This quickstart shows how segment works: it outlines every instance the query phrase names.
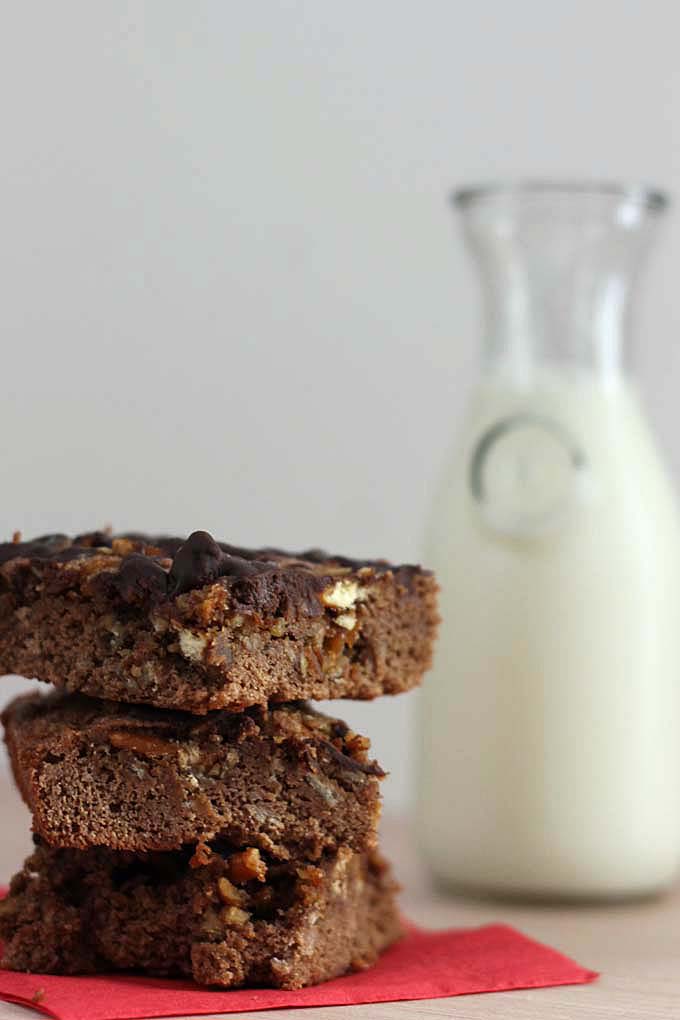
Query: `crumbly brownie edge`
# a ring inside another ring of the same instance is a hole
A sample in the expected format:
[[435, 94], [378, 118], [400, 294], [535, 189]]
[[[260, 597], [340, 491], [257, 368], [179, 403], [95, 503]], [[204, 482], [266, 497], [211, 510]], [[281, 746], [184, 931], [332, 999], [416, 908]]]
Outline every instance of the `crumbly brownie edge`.
[[258, 879], [259, 865], [244, 874], [242, 864], [235, 871], [232, 861], [253, 851], [225, 857], [214, 852], [191, 868], [182, 854], [131, 855], [109, 850], [55, 850], [40, 845], [11, 883], [9, 896], [0, 906], [0, 935], [5, 941], [3, 967], [40, 973], [89, 973], [134, 968], [150, 974], [192, 977], [201, 984], [237, 987], [249, 984], [295, 989], [369, 966], [401, 934], [394, 896], [395, 886], [385, 865], [374, 855], [358, 855], [344, 848], [318, 865], [288, 866], [275, 875], [266, 870]]
[[279, 858], [316, 859], [344, 844], [359, 852], [375, 847], [380, 805], [379, 781], [385, 774], [368, 756], [369, 740], [351, 732], [346, 725], [301, 703], [250, 711], [237, 717], [220, 711], [207, 717], [101, 701], [82, 695], [28, 694], [14, 700], [1, 715], [15, 779], [33, 815], [34, 830], [53, 846], [84, 848], [101, 845], [120, 850], [171, 850], [216, 834], [237, 843], [249, 843]]

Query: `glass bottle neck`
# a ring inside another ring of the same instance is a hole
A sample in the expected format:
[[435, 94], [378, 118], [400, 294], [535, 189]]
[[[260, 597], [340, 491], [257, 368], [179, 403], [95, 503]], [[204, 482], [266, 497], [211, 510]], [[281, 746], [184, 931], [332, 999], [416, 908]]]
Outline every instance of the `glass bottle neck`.
[[485, 321], [482, 365], [484, 372], [526, 386], [545, 372], [594, 377], [604, 383], [615, 383], [626, 371], [631, 292], [655, 216], [637, 193], [527, 188], [483, 193], [462, 204], [467, 241], [477, 260], [481, 278]]
[[594, 374], [610, 381], [622, 376], [627, 364], [630, 282], [615, 272], [601, 272], [593, 276], [579, 270], [579, 265], [556, 266], [536, 253], [535, 259], [526, 251], [521, 259], [514, 258], [503, 264], [485, 265], [483, 275], [485, 316], [482, 365], [486, 372], [511, 377], [520, 383], [543, 371]]

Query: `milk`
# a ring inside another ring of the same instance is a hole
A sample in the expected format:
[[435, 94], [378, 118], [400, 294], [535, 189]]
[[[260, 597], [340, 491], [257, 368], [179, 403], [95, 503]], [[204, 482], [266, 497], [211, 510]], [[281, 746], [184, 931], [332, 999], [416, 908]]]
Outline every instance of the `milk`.
[[588, 370], [559, 371], [545, 368], [525, 378], [491, 374], [478, 386], [435, 510], [426, 560], [441, 580], [442, 631], [433, 672], [423, 690], [419, 808], [422, 848], [436, 877], [444, 884], [513, 894], [586, 898], [645, 894], [667, 886], [677, 873], [680, 851], [680, 531], [673, 491], [631, 385], [620, 375], [606, 379]]

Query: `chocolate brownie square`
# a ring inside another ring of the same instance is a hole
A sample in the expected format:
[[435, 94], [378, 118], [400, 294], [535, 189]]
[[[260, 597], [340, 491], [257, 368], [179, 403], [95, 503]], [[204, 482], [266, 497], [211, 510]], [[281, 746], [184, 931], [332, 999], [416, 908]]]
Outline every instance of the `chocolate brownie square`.
[[357, 561], [316, 551], [293, 554], [274, 549], [248, 550], [216, 542], [206, 532], [194, 532], [187, 540], [131, 535], [116, 537], [101, 532], [70, 538], [58, 535], [0, 544], [0, 670], [37, 678], [67, 689], [117, 701], [143, 703], [201, 714], [217, 708], [237, 712], [250, 706], [301, 699], [372, 698], [416, 687], [429, 666], [438, 619], [436, 603], [437, 586], [432, 573], [415, 566], [393, 566], [383, 561]]
[[116, 703], [55, 691], [47, 695], [31, 694], [15, 699], [1, 715], [16, 782], [33, 814], [34, 830], [53, 846], [81, 848], [100, 846], [131, 851], [168, 850], [216, 836], [256, 847], [280, 859], [315, 859], [344, 845], [358, 852], [375, 847], [380, 804], [379, 784], [384, 772], [368, 756], [369, 740], [351, 732], [346, 725], [301, 703], [250, 709], [240, 715], [220, 711], [204, 716]]
[[229, 988], [247, 985], [299, 988], [369, 966], [400, 934], [394, 883], [384, 862], [373, 853], [359, 855], [344, 847], [313, 865], [299, 862], [273, 863], [255, 848], [235, 849], [218, 845], [203, 845], [191, 857], [188, 851], [140, 854], [103, 849], [54, 849], [41, 844], [12, 881], [8, 897], [0, 905], [0, 937], [5, 941], [2, 967], [39, 973], [74, 974], [133, 969], [155, 975], [192, 978], [202, 984]]

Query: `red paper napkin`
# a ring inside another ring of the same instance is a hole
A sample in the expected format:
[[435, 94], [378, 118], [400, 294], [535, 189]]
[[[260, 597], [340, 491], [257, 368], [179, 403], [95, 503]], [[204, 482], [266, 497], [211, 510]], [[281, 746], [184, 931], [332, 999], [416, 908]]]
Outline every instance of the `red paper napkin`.
[[505, 925], [490, 925], [476, 929], [427, 931], [410, 926], [407, 934], [370, 969], [298, 991], [285, 991], [268, 989], [225, 991], [207, 989], [186, 981], [115, 975], [67, 977], [0, 971], [0, 998], [38, 1009], [57, 1020], [133, 1020], [140, 1018], [232, 1013], [291, 1007], [345, 1005], [437, 998], [464, 994], [585, 983], [596, 979], [597, 973], [583, 968], [566, 957]]

